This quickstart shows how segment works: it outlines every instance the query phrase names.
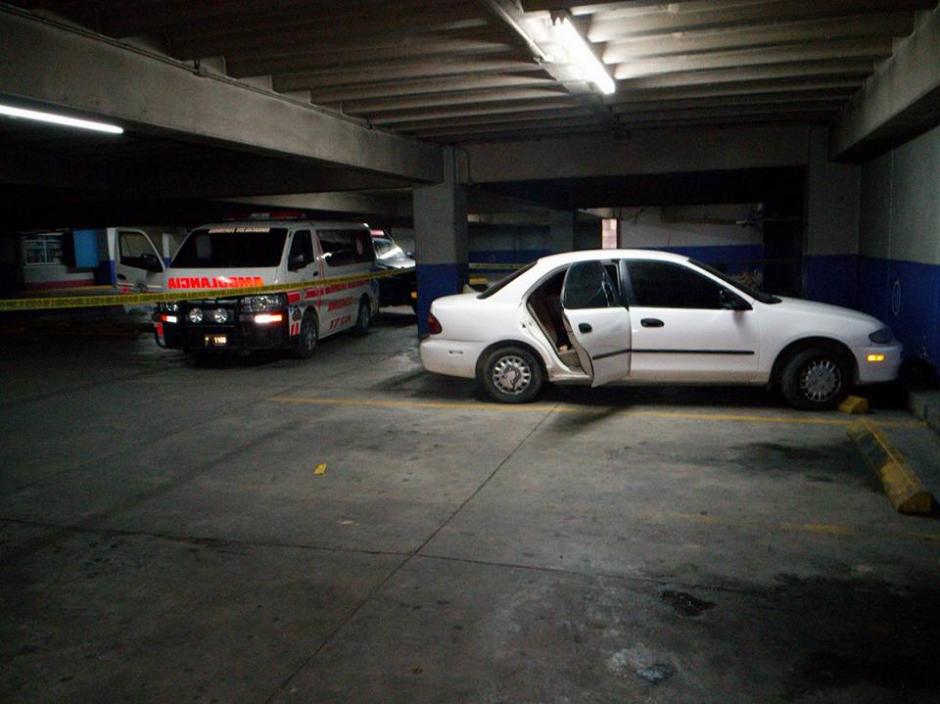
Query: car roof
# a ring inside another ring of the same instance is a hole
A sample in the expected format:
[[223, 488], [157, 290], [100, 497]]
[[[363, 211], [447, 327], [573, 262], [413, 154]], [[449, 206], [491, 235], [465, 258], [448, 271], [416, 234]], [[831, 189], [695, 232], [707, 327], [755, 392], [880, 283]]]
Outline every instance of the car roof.
[[300, 226], [322, 229], [328, 228], [335, 229], [353, 229], [360, 230], [369, 228], [363, 223], [336, 221], [325, 221], [301, 219], [250, 219], [244, 220], [217, 222], [208, 223], [192, 229], [221, 228], [252, 227], [289, 228]]
[[560, 264], [599, 259], [615, 259], [620, 258], [643, 259], [652, 259], [663, 261], [686, 262], [690, 258], [684, 255], [654, 249], [595, 249], [561, 253], [543, 257], [538, 260], [539, 265], [554, 266]]

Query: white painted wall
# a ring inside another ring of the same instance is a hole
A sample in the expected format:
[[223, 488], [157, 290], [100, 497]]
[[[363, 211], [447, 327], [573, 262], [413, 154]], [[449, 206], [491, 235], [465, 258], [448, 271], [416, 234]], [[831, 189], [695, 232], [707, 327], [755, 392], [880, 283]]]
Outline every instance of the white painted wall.
[[654, 207], [624, 209], [620, 214], [620, 247], [661, 248], [719, 246], [762, 245], [762, 235], [756, 227], [733, 224], [717, 224], [709, 221], [721, 220], [728, 221], [745, 219], [748, 211], [747, 205], [728, 205], [688, 206], [666, 208]]

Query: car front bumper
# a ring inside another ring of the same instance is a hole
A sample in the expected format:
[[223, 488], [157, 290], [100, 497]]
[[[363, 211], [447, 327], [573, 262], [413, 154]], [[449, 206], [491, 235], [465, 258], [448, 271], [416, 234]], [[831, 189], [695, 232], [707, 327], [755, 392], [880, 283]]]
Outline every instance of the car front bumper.
[[898, 376], [900, 367], [903, 357], [903, 345], [897, 342], [886, 345], [875, 345], [853, 349], [858, 369], [858, 381], [859, 385], [873, 384], [894, 381]]

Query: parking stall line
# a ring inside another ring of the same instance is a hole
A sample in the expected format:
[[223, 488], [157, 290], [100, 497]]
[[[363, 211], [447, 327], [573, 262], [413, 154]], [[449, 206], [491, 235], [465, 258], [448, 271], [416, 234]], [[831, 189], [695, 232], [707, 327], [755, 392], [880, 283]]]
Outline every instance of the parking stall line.
[[[639, 410], [628, 408], [619, 409], [615, 407], [582, 407], [544, 404], [500, 405], [492, 403], [457, 401], [426, 401], [383, 399], [308, 397], [292, 396], [272, 396], [267, 401], [284, 404], [383, 408], [391, 410], [451, 410], [502, 413], [601, 414], [643, 418], [656, 418], [713, 422], [760, 423], [848, 427], [853, 421], [839, 418], [777, 416], [754, 414], [717, 413], [703, 413]], [[924, 423], [914, 420], [881, 420], [876, 423], [884, 427], [917, 427]]]

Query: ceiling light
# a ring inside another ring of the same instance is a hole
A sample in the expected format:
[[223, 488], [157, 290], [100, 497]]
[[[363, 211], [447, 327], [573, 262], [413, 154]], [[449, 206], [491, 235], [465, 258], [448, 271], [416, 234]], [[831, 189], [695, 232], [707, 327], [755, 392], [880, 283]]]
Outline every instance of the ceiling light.
[[575, 65], [582, 75], [583, 79], [594, 84], [605, 95], [613, 94], [616, 89], [616, 85], [604, 66], [595, 55], [587, 42], [578, 31], [567, 15], [553, 17], [552, 22], [553, 34], [563, 49], [565, 62]]
[[6, 105], [0, 105], [0, 115], [31, 120], [65, 126], [114, 134], [121, 134], [125, 131], [118, 126], [100, 122], [74, 118], [48, 112], [24, 109]]

